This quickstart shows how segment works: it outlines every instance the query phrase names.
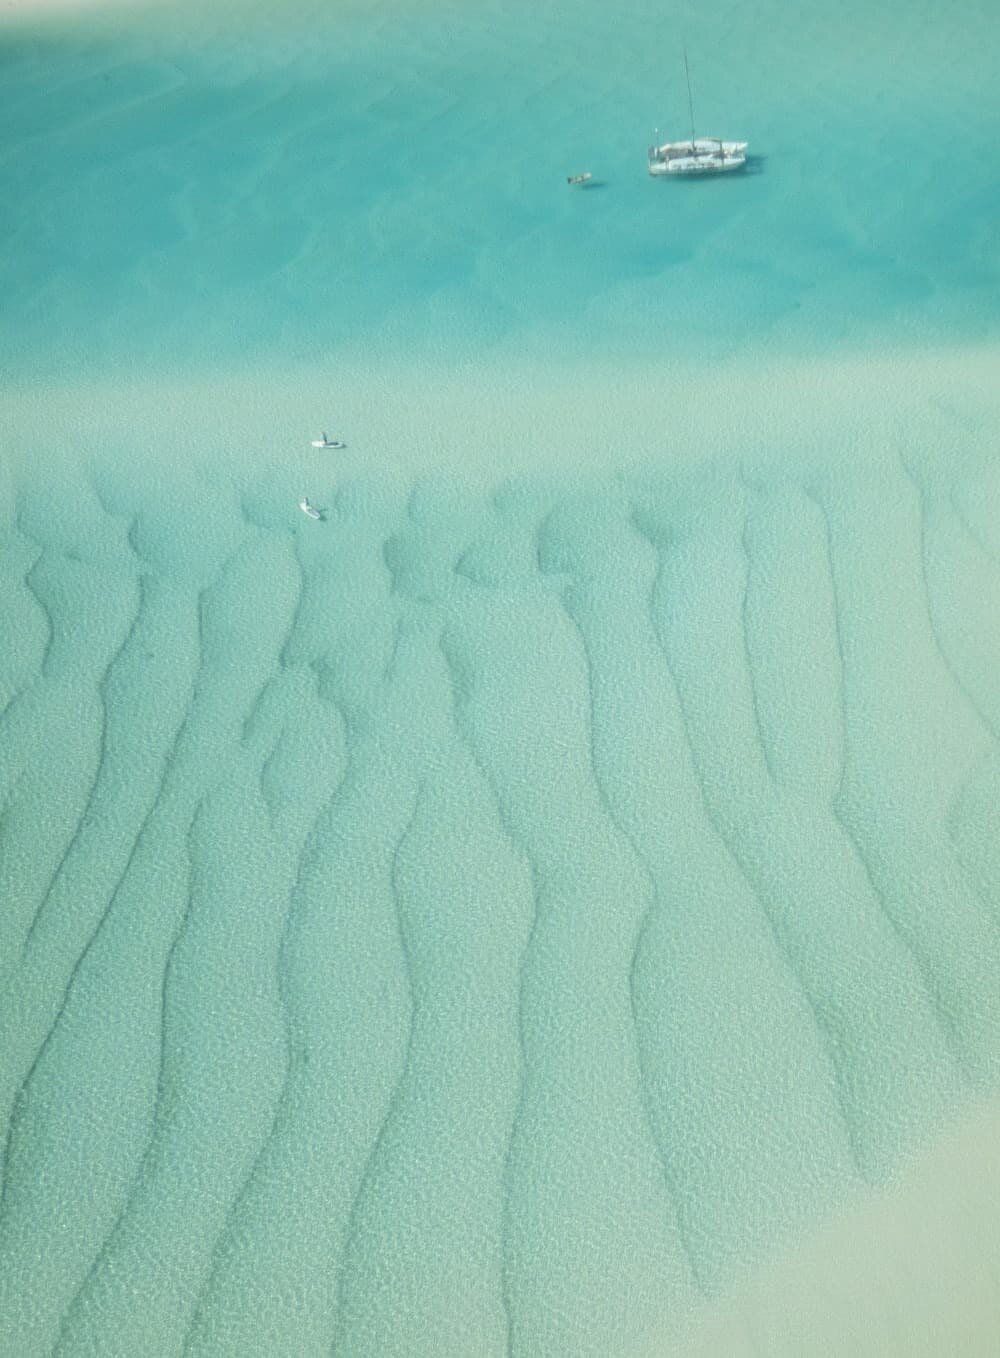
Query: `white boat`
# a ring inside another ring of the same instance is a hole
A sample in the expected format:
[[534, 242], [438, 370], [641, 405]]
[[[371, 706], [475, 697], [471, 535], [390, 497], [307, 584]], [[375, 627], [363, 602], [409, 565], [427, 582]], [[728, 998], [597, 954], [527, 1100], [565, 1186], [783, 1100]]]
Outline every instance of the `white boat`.
[[582, 185], [592, 181], [592, 172], [586, 172], [567, 177], [567, 184], [572, 185]]
[[324, 431], [316, 438], [311, 441], [311, 446], [315, 448], [326, 449], [341, 449], [346, 447], [345, 443], [341, 441], [328, 439], [327, 435]]
[[685, 48], [684, 58], [691, 130], [690, 139], [652, 145], [648, 151], [648, 165], [650, 176], [670, 175], [696, 176], [738, 170], [746, 164], [747, 142], [696, 136], [687, 53]]
[[311, 519], [320, 520], [322, 517], [321, 511], [311, 505], [307, 498], [303, 498], [298, 503], [300, 510]]
[[696, 175], [729, 171], [740, 169], [746, 164], [747, 143], [711, 138], [696, 138], [691, 140], [650, 146], [648, 154], [648, 165], [650, 176], [672, 175]]

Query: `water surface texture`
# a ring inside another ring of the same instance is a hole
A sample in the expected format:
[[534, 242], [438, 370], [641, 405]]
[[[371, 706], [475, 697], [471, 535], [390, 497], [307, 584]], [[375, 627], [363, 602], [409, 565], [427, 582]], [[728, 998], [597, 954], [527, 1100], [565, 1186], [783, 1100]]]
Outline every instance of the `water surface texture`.
[[[945, 15], [910, 5], [680, 8], [539, 4], [250, 7], [99, 9], [5, 18], [0, 26], [3, 353], [0, 518], [0, 1354], [160, 1358], [665, 1358], [669, 1355], [994, 1354], [998, 1335], [1000, 1018], [1000, 399], [996, 396], [998, 269], [993, 7], [967, 0]], [[748, 136], [757, 155], [747, 174], [723, 182], [659, 184], [644, 173], [651, 130], [684, 134], [683, 41], [688, 42], [701, 131]], [[349, 443], [341, 454], [308, 447], [322, 423]], [[571, 192], [564, 176], [586, 168], [601, 184]]]
[[[991, 0], [965, 0], [945, 13], [888, 0], [833, 10], [812, 0], [792, 15], [773, 0], [706, 7], [534, 3], [389, 5], [291, 3], [264, 11], [228, 0], [218, 6], [150, 5], [3, 29], [5, 253], [2, 281], [14, 369], [243, 363], [268, 356], [299, 363], [346, 345], [434, 355], [509, 343], [582, 352], [666, 350], [713, 358], [766, 341], [824, 350], [832, 341], [922, 343], [995, 335], [999, 264], [995, 228], [1000, 192], [993, 169], [997, 117], [991, 44], [998, 23]], [[681, 44], [686, 35], [701, 131], [749, 138], [754, 160], [740, 180], [658, 183], [644, 172], [652, 132], [681, 137], [688, 127]], [[599, 184], [572, 194], [564, 176], [588, 168]]]

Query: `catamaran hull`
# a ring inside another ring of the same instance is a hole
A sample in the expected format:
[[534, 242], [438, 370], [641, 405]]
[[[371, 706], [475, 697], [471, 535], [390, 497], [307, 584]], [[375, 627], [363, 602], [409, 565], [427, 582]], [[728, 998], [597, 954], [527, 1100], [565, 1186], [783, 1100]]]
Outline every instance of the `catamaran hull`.
[[672, 157], [684, 157], [693, 155], [716, 154], [745, 154], [748, 148], [748, 141], [729, 141], [712, 137], [698, 137], [693, 141], [689, 138], [682, 141], [661, 144], [650, 148], [650, 158], [666, 159]]
[[722, 173], [738, 170], [746, 165], [746, 156], [720, 156], [678, 157], [668, 161], [649, 162], [649, 174], [654, 177], [669, 176], [699, 176]]
[[725, 141], [715, 138], [698, 138], [681, 142], [667, 143], [649, 148], [648, 157], [649, 172], [652, 176], [677, 175], [696, 176], [737, 170], [745, 166], [748, 143], [744, 141]]

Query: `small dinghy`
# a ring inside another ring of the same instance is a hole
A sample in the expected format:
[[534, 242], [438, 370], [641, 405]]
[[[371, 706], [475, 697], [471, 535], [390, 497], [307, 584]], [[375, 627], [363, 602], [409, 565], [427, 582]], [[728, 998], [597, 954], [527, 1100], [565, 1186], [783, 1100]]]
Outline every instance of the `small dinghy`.
[[322, 517], [321, 511], [311, 505], [307, 498], [303, 498], [298, 503], [300, 510], [307, 516], [315, 520], [320, 520]]
[[342, 449], [347, 446], [343, 441], [335, 440], [330, 440], [324, 431], [316, 438], [311, 441], [311, 446], [320, 449]]
[[567, 184], [572, 185], [582, 185], [591, 181], [593, 176], [591, 172], [585, 172], [567, 177]]

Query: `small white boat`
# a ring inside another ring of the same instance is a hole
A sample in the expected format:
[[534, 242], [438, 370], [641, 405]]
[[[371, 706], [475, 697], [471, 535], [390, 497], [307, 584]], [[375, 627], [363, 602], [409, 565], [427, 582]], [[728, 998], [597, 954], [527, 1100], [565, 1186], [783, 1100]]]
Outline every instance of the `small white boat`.
[[592, 181], [592, 172], [584, 172], [579, 174], [567, 177], [567, 184], [572, 185], [582, 185]]
[[728, 141], [718, 138], [696, 137], [688, 60], [686, 50], [684, 55], [691, 133], [690, 139], [649, 146], [648, 165], [650, 176], [670, 175], [694, 176], [738, 170], [746, 165], [747, 141]]
[[303, 498], [298, 502], [298, 506], [305, 515], [315, 520], [320, 520], [323, 514], [315, 506], [311, 505], [307, 498]]
[[341, 441], [328, 439], [327, 435], [324, 431], [316, 438], [311, 441], [311, 446], [315, 448], [324, 449], [341, 449], [346, 447], [345, 443]]

